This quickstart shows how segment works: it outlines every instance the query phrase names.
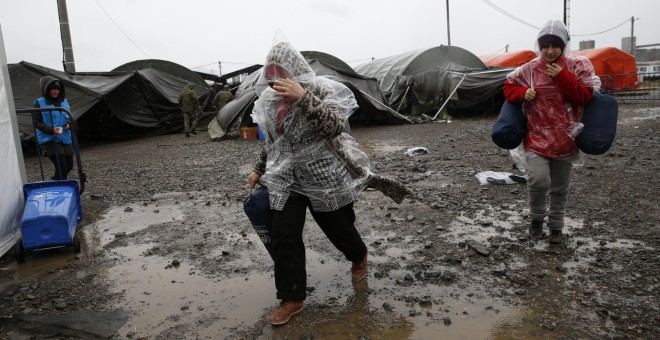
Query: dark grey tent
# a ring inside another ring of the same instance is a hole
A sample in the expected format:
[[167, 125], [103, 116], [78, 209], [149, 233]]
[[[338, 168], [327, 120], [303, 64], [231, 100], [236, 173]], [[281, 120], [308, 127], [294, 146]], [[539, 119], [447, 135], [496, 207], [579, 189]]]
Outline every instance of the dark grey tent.
[[[26, 62], [10, 65], [9, 70], [16, 109], [32, 107], [33, 100], [41, 96], [38, 79], [47, 75], [55, 77], [64, 83], [67, 98], [79, 126], [79, 136], [82, 142], [86, 142], [170, 133], [183, 129], [183, 119], [178, 103], [179, 93], [189, 81], [158, 70], [150, 68], [127, 72], [80, 73], [70, 74]], [[205, 87], [195, 84], [194, 88], [202, 107], [209, 107], [213, 94], [209, 86], [204, 83]], [[34, 135], [30, 116], [19, 116], [19, 130], [28, 135]], [[205, 112], [200, 119], [204, 124], [214, 118], [215, 112]]]
[[339, 82], [347, 86], [353, 92], [360, 107], [357, 112], [352, 115], [350, 122], [354, 125], [364, 125], [375, 124], [379, 125], [390, 124], [397, 124], [412, 123], [409, 119], [387, 106], [378, 85], [378, 81], [374, 78], [364, 76], [357, 73], [348, 65], [339, 59], [326, 53], [314, 51], [303, 51], [301, 53], [306, 59], [316, 74]]
[[199, 86], [204, 87], [208, 86], [205, 80], [197, 73], [179, 64], [164, 60], [154, 59], [146, 59], [144, 60], [136, 60], [119, 66], [112, 70], [114, 72], [126, 72], [137, 71], [145, 69], [155, 69], [174, 76], [188, 81]]
[[349, 74], [356, 74], [355, 70], [343, 61], [335, 56], [323, 52], [317, 51], [301, 51], [301, 53], [305, 58], [307, 60], [317, 60], [335, 71], [344, 73]]
[[244, 125], [248, 125], [252, 122], [250, 116], [253, 105], [257, 98], [254, 86], [243, 91], [233, 100], [224, 106], [217, 114], [215, 118], [208, 124], [208, 131], [209, 135], [212, 140], [219, 140], [223, 138], [234, 138], [238, 137], [240, 127]]
[[[355, 67], [357, 73], [378, 79], [380, 89], [388, 105], [397, 111], [413, 116], [425, 114], [434, 116], [450, 96], [452, 100], [448, 108], [453, 109], [470, 108], [491, 100], [493, 96], [500, 92], [506, 76], [503, 72], [490, 72], [480, 75], [480, 80], [490, 79], [484, 82], [470, 80], [473, 76], [462, 77], [466, 74], [476, 74], [489, 70], [478, 57], [467, 50], [454, 46], [438, 46], [432, 48], [413, 51], [385, 58], [375, 60]], [[459, 86], [459, 91], [453, 91], [462, 79], [463, 90]]]

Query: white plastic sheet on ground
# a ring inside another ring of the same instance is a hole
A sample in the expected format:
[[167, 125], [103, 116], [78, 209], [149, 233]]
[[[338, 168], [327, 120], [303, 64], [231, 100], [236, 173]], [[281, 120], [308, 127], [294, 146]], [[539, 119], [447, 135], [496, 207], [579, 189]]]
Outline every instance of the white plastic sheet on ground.
[[21, 148], [11, 89], [1, 28], [0, 29], [0, 156], [3, 163], [0, 170], [0, 256], [4, 255], [16, 242], [18, 235], [18, 230], [24, 206], [22, 187], [25, 181], [25, 173]]
[[522, 184], [526, 184], [528, 179], [527, 175], [515, 175], [511, 173], [507, 172], [482, 171], [475, 175], [479, 181], [481, 185], [492, 184], [515, 184], [517, 183]]

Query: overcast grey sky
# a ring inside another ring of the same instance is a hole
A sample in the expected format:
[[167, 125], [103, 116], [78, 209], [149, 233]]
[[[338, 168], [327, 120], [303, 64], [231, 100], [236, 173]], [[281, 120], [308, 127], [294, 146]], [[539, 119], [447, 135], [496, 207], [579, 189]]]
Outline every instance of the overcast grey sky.
[[[200, 71], [218, 73], [218, 60], [223, 62], [223, 74], [263, 62], [272, 42], [276, 28], [280, 28], [298, 50], [315, 50], [331, 54], [354, 66], [374, 58], [380, 58], [448, 43], [445, 0], [276, 0], [186, 0], [67, 0], [68, 11], [76, 68], [78, 72], [107, 71], [128, 62], [143, 59], [163, 59]], [[464, 48], [478, 56], [502, 52], [508, 43], [510, 51], [533, 49], [538, 29], [529, 26], [541, 26], [549, 19], [563, 19], [564, 0], [449, 0], [451, 44]], [[635, 21], [634, 30], [638, 45], [660, 43], [660, 0], [571, 0], [569, 28], [572, 36], [571, 50], [577, 50], [580, 40], [595, 40], [597, 47], [621, 47], [621, 38], [631, 34], [630, 17], [640, 18]], [[9, 64], [26, 61], [62, 71], [62, 50], [56, 0], [0, 0], [0, 22]], [[506, 12], [509, 16], [492, 7], [489, 2]]]

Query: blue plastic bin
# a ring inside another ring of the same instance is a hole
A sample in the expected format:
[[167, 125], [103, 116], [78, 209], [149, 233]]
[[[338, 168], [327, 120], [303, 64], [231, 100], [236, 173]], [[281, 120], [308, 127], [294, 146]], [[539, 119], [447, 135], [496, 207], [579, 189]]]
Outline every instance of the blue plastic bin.
[[258, 139], [262, 141], [266, 140], [265, 139], [265, 136], [263, 132], [259, 127], [258, 129]]
[[39, 249], [72, 245], [77, 226], [82, 218], [78, 181], [74, 180], [61, 180], [57, 181], [49, 181], [24, 184], [25, 207], [20, 227], [23, 246], [26, 251]]

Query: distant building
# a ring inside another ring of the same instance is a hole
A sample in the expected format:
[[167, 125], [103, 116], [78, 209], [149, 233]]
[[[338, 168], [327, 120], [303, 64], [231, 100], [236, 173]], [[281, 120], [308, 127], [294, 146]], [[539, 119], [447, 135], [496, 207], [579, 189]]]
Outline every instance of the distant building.
[[580, 41], [579, 44], [579, 50], [595, 49], [595, 41], [593, 40], [587, 40], [585, 41]]
[[622, 39], [621, 48], [622, 50], [627, 52], [633, 55], [635, 55], [634, 50], [635, 52], [636, 44], [636, 37], [623, 37]]
[[[660, 48], [654, 46], [660, 46], [660, 44], [649, 44], [651, 45], [637, 46], [635, 52], [635, 56], [638, 62], [645, 62], [660, 61]], [[652, 46], [654, 48], [648, 48]]]
[[638, 74], [639, 80], [640, 82], [645, 81], [654, 81], [660, 79], [660, 61], [647, 61], [643, 62], [637, 62], [636, 66]]

